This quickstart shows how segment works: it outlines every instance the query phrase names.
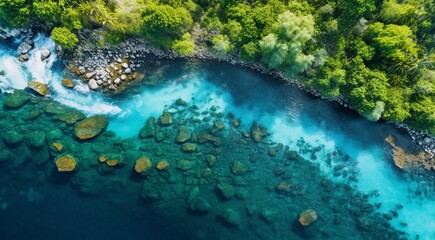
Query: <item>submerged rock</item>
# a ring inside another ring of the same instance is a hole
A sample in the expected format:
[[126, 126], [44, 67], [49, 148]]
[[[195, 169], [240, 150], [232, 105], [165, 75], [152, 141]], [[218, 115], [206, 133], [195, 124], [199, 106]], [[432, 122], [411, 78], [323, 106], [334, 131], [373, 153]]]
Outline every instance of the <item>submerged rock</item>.
[[64, 78], [63, 80], [62, 78], [61, 84], [65, 87], [69, 88], [73, 88], [75, 87], [75, 83], [70, 79], [68, 78]]
[[195, 167], [195, 162], [193, 161], [183, 160], [179, 160], [177, 164], [177, 168], [183, 171], [186, 171], [191, 169]]
[[28, 94], [23, 90], [15, 90], [12, 94], [8, 95], [8, 96], [3, 103], [5, 107], [14, 108], [19, 108], [29, 102], [30, 98]]
[[8, 132], [7, 132], [5, 137], [5, 141], [9, 144], [17, 144], [24, 140], [23, 139], [25, 138], [19, 133], [13, 130]]
[[267, 136], [267, 133], [265, 129], [261, 126], [255, 123], [251, 126], [251, 136], [254, 142], [260, 142], [263, 138]]
[[300, 214], [299, 219], [300, 224], [303, 226], [308, 226], [317, 220], [317, 214], [314, 210], [310, 209], [308, 209], [306, 210]]
[[195, 152], [197, 148], [197, 145], [193, 143], [186, 143], [182, 145], [182, 151], [189, 153]]
[[55, 142], [50, 145], [50, 149], [56, 152], [60, 152], [58, 153], [62, 152], [62, 151], [64, 147], [62, 143], [58, 142]]
[[34, 131], [36, 132], [32, 132], [29, 137], [29, 142], [30, 146], [37, 148], [40, 148], [44, 146], [46, 138], [46, 134], [44, 132], [38, 131]]
[[108, 123], [107, 117], [99, 115], [100, 116], [96, 116], [88, 118], [80, 122], [76, 125], [74, 129], [74, 133], [76, 137], [82, 140], [90, 139], [96, 136], [101, 132], [107, 127]]
[[28, 82], [27, 86], [31, 89], [38, 94], [42, 96], [46, 96], [50, 91], [47, 85], [43, 83], [34, 80], [29, 82]]
[[191, 138], [191, 135], [187, 127], [183, 126], [180, 126], [178, 129], [177, 137], [176, 138], [176, 142], [181, 143], [183, 143], [187, 141]]
[[240, 217], [239, 213], [232, 209], [227, 209], [223, 212], [222, 216], [225, 221], [230, 224], [234, 226], [236, 226], [240, 225], [241, 221], [241, 217]]
[[67, 155], [62, 155], [56, 158], [55, 160], [55, 164], [59, 172], [70, 172], [75, 170], [77, 166], [77, 162], [75, 158], [70, 154], [65, 154]]
[[236, 193], [234, 187], [231, 185], [227, 183], [219, 183], [217, 186], [217, 188], [225, 199], [230, 199], [234, 197]]
[[114, 167], [119, 165], [121, 164], [123, 159], [121, 154], [116, 154], [110, 153], [112, 154], [104, 154], [99, 157], [99, 161], [106, 164], [106, 165], [110, 167]]
[[146, 122], [145, 126], [141, 129], [139, 133], [140, 137], [145, 138], [149, 137], [153, 137], [155, 135], [156, 129], [156, 121], [154, 117], [149, 117]]
[[149, 169], [153, 168], [152, 167], [152, 163], [150, 159], [148, 157], [144, 156], [136, 160], [134, 169], [135, 169], [136, 172], [143, 175], [147, 173]]
[[195, 212], [204, 213], [208, 212], [210, 210], [211, 206], [204, 198], [201, 197], [197, 197], [191, 200], [189, 205], [189, 209]]
[[158, 162], [156, 166], [157, 169], [161, 171], [167, 168], [168, 166], [169, 168], [169, 164], [167, 160], [163, 160], [159, 162]]
[[172, 124], [173, 122], [173, 121], [171, 113], [167, 112], [164, 112], [159, 118], [159, 120], [160, 124], [164, 126], [168, 126]]
[[238, 161], [234, 161], [231, 166], [231, 172], [236, 175], [242, 175], [246, 173], [247, 171], [247, 167], [242, 162]]

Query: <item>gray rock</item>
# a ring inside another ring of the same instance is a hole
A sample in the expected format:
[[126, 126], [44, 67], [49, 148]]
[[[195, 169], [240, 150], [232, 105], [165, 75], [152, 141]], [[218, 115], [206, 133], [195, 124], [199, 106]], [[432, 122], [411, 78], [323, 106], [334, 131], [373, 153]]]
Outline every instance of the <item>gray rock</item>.
[[132, 73], [132, 69], [131, 68], [127, 68], [125, 71], [126, 74], [131, 74]]
[[18, 59], [20, 62], [24, 62], [29, 60], [29, 55], [27, 54], [21, 54]]
[[50, 57], [51, 53], [51, 51], [47, 48], [42, 48], [41, 51], [41, 61], [43, 61], [48, 58]]
[[85, 76], [88, 80], [89, 79], [93, 78], [96, 74], [96, 71], [91, 72], [87, 73], [86, 74]]
[[93, 90], [99, 89], [98, 88], [99, 86], [97, 82], [95, 81], [97, 80], [91, 79], [88, 83], [89, 88]]
[[114, 80], [115, 85], [116, 84], [120, 84], [121, 80], [118, 78]]
[[23, 54], [27, 54], [33, 47], [31, 45], [24, 41], [24, 42], [21, 43], [18, 48], [18, 53], [19, 55]]
[[128, 64], [126, 63], [122, 63], [122, 67], [125, 69], [129, 68], [128, 67]]

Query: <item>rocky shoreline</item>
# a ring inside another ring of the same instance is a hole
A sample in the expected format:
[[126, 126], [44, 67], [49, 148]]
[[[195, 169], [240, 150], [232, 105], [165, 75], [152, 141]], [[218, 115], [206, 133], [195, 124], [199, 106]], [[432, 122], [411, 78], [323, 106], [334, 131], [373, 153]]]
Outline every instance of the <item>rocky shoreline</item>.
[[[140, 74], [139, 69], [145, 64], [154, 63], [158, 65], [160, 60], [169, 60], [180, 59], [191, 60], [214, 61], [226, 63], [255, 71], [284, 81], [310, 94], [346, 108], [354, 110], [351, 103], [342, 97], [330, 99], [323, 98], [320, 93], [307, 88], [295, 79], [288, 78], [282, 71], [272, 70], [268, 69], [266, 65], [259, 62], [252, 63], [241, 60], [236, 55], [223, 56], [219, 56], [210, 51], [204, 46], [197, 46], [195, 54], [188, 56], [178, 54], [170, 50], [163, 50], [152, 45], [143, 39], [130, 38], [115, 46], [103, 45], [105, 46], [98, 46], [90, 39], [95, 39], [99, 31], [81, 30], [78, 35], [81, 41], [74, 53], [65, 55], [58, 49], [58, 55], [62, 56], [71, 73], [81, 77], [83, 81], [87, 82], [90, 89], [97, 90], [101, 89], [107, 92], [120, 92], [126, 89], [131, 82], [137, 82], [143, 80], [143, 75]], [[428, 159], [433, 162], [435, 155], [435, 137], [427, 133], [413, 129], [403, 123], [393, 123], [395, 127], [406, 131], [417, 145], [421, 146], [425, 152]], [[28, 29], [21, 29], [9, 31], [0, 30], [0, 38], [5, 39], [11, 37], [17, 37], [21, 35], [28, 35], [32, 36], [32, 31]], [[22, 52], [21, 44], [18, 50], [20, 60], [26, 53]], [[23, 43], [31, 42], [31, 38], [23, 37]]]

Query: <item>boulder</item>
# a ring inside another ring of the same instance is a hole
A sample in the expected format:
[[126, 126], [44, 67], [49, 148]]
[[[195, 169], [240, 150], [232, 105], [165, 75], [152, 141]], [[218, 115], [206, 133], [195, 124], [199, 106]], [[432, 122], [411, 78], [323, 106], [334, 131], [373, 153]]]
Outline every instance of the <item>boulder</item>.
[[101, 132], [107, 127], [108, 123], [107, 117], [105, 116], [98, 115], [98, 116], [89, 117], [82, 121], [77, 124], [76, 125], [74, 129], [74, 133], [77, 138], [83, 140], [90, 139], [96, 136]]
[[117, 154], [110, 153], [108, 154], [104, 154], [99, 157], [99, 161], [102, 163], [105, 163], [107, 166], [112, 167], [118, 166], [122, 161], [123, 159], [121, 155]]
[[183, 143], [187, 141], [191, 138], [191, 135], [187, 127], [183, 126], [180, 126], [178, 129], [178, 133], [176, 138], [176, 142], [181, 143]]
[[167, 169], [165, 168], [169, 167], [169, 164], [167, 160], [163, 160], [159, 162], [158, 162], [156, 166], [157, 169], [161, 171]]
[[290, 194], [292, 189], [292, 185], [288, 182], [286, 181], [282, 181], [277, 185], [276, 190], [277, 192], [283, 194]]
[[145, 126], [141, 129], [139, 133], [140, 137], [145, 138], [149, 137], [153, 137], [154, 136], [156, 131], [156, 127], [155, 125], [156, 121], [154, 117], [149, 117], [146, 122]]
[[182, 148], [182, 151], [187, 153], [191, 153], [196, 151], [197, 149], [197, 145], [193, 143], [184, 143], [181, 148]]
[[50, 57], [51, 53], [51, 51], [47, 48], [43, 48], [39, 51], [41, 51], [41, 61], [43, 61], [48, 58]]
[[27, 54], [33, 47], [32, 45], [25, 41], [23, 41], [19, 46], [17, 51], [18, 53], [18, 55], [25, 54]]
[[183, 160], [179, 160], [177, 164], [177, 168], [183, 171], [187, 171], [195, 167], [195, 162], [193, 161]]
[[223, 212], [222, 216], [225, 221], [230, 224], [234, 226], [236, 226], [240, 225], [241, 221], [241, 217], [240, 217], [239, 213], [232, 209], [227, 209]]
[[136, 160], [134, 169], [135, 169], [136, 172], [143, 175], [147, 173], [149, 169], [153, 168], [152, 167], [152, 163], [150, 159], [148, 157], [144, 156]]
[[247, 167], [241, 162], [236, 160], [236, 161], [233, 162], [231, 166], [231, 172], [236, 175], [242, 175], [246, 173], [247, 171]]
[[29, 102], [30, 98], [28, 94], [23, 90], [15, 90], [12, 94], [8, 95], [8, 96], [3, 103], [5, 107], [14, 108], [19, 108]]
[[88, 83], [89, 88], [93, 90], [95, 90], [99, 88], [99, 86], [96, 80], [95, 79], [91, 79]]
[[217, 188], [222, 195], [225, 199], [230, 199], [234, 197], [236, 193], [234, 187], [231, 185], [227, 183], [219, 183], [217, 186]]
[[47, 85], [43, 83], [34, 80], [29, 82], [28, 82], [27, 86], [32, 90], [38, 94], [42, 96], [46, 96], [50, 91]]
[[66, 78], [62, 79], [61, 83], [64, 87], [69, 88], [73, 88], [75, 87], [75, 83], [70, 79], [69, 78]]
[[299, 219], [300, 224], [303, 226], [308, 226], [317, 220], [317, 214], [314, 210], [310, 209], [308, 209], [306, 210], [300, 214]]
[[17, 132], [12, 130], [12, 131], [7, 132], [5, 137], [4, 138], [6, 142], [6, 143], [15, 145], [16, 144], [20, 143], [24, 138], [21, 134]]
[[67, 154], [59, 156], [55, 159], [55, 164], [59, 172], [69, 172], [74, 171], [77, 167], [77, 160], [70, 154]]
[[265, 137], [267, 136], [267, 133], [265, 129], [259, 125], [255, 123], [251, 126], [251, 137], [253, 141], [258, 143], [259, 142]]
[[172, 115], [168, 112], [164, 112], [159, 118], [159, 120], [160, 124], [164, 126], [168, 126], [172, 124], [173, 122]]
[[28, 54], [20, 54], [18, 58], [19, 61], [22, 62], [28, 61], [30, 57], [29, 56]]
[[64, 147], [62, 143], [58, 142], [54, 142], [50, 145], [50, 149], [55, 152], [59, 152], [58, 153], [62, 152]]
[[183, 100], [180, 98], [176, 100], [175, 103], [176, 105], [181, 106], [187, 106], [187, 103]]
[[205, 213], [209, 211], [211, 207], [211, 206], [204, 198], [200, 197], [196, 197], [191, 200], [189, 204], [189, 209], [195, 212], [201, 213]]
[[94, 72], [89, 72], [85, 74], [85, 78], [87, 79], [91, 79], [92, 78], [96, 75], [96, 71], [92, 71]]
[[213, 155], [209, 155], [206, 157], [206, 161], [210, 167], [212, 167], [216, 165], [217, 161], [216, 157]]
[[39, 131], [35, 131], [31, 133], [28, 139], [29, 139], [29, 142], [30, 146], [37, 148], [40, 148], [44, 146], [46, 138], [46, 134], [43, 132]]

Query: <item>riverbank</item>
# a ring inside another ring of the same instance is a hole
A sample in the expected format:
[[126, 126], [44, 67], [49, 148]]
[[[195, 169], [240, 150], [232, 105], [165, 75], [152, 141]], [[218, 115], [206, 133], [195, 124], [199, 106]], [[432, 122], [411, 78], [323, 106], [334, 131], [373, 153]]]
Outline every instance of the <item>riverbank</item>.
[[[264, 64], [260, 62], [247, 62], [234, 55], [220, 56], [214, 53], [204, 45], [197, 46], [194, 54], [188, 56], [175, 53], [171, 50], [166, 50], [153, 46], [143, 39], [130, 38], [115, 46], [111, 46], [107, 45], [98, 47], [95, 43], [89, 41], [96, 32], [85, 30], [78, 35], [81, 41], [73, 54], [69, 56], [69, 60], [78, 68], [72, 71], [78, 73], [86, 80], [86, 74], [94, 72], [98, 68], [103, 71], [111, 67], [110, 65], [114, 63], [131, 62], [141, 65], [145, 63], [150, 64], [158, 64], [158, 60], [167, 59], [178, 59], [210, 61], [222, 62], [248, 69], [267, 75], [292, 85], [312, 95], [349, 109], [354, 110], [352, 103], [341, 97], [329, 99], [322, 97], [319, 92], [308, 88], [299, 80], [287, 77], [282, 71], [275, 70], [271, 70]], [[433, 163], [435, 155], [435, 137], [425, 132], [413, 129], [404, 123], [392, 123], [394, 126], [407, 132], [415, 143], [423, 149], [426, 154], [428, 161]], [[121, 89], [125, 89], [124, 85]]]

